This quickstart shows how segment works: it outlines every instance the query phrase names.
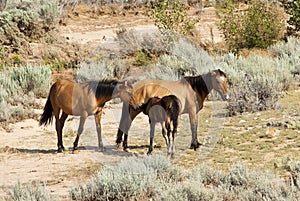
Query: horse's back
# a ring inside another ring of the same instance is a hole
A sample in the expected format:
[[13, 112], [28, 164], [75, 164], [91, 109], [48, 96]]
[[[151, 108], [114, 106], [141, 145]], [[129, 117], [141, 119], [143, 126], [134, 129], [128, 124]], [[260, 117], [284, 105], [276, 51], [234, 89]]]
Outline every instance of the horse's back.
[[134, 99], [140, 106], [148, 101], [150, 98], [155, 97], [162, 98], [166, 96], [172, 95], [176, 95], [177, 100], [178, 98], [184, 107], [187, 99], [192, 99], [194, 95], [194, 93], [191, 87], [191, 86], [180, 80], [176, 81], [158, 80], [143, 80], [134, 84], [133, 89], [134, 87], [134, 94], [133, 92]]

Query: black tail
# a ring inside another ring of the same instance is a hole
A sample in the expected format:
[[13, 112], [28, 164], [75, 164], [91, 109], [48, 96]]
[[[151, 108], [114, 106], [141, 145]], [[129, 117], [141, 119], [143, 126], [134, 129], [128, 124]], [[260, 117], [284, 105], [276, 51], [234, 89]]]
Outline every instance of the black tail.
[[174, 124], [176, 124], [176, 127], [177, 127], [179, 115], [181, 109], [180, 106], [180, 102], [175, 99], [172, 103], [172, 105], [170, 109], [171, 110], [170, 113], [170, 117], [171, 121], [173, 121], [173, 125], [175, 126]]
[[44, 107], [44, 111], [40, 118], [39, 123], [40, 126], [43, 125], [45, 126], [51, 123], [52, 122], [53, 114], [53, 109], [50, 99], [50, 95], [49, 95], [46, 103]]

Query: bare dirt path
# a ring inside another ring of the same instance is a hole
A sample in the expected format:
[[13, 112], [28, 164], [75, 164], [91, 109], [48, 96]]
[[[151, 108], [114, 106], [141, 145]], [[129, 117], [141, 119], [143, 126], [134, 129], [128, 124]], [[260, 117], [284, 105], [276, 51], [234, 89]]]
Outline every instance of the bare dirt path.
[[[60, 154], [56, 154], [56, 145], [57, 141], [55, 129], [53, 124], [47, 127], [39, 127], [37, 121], [30, 119], [15, 124], [9, 125], [10, 133], [0, 129], [0, 135], [2, 139], [0, 142], [0, 185], [9, 189], [19, 181], [22, 183], [33, 181], [45, 181], [52, 195], [58, 196], [59, 200], [68, 200], [69, 192], [70, 188], [78, 183], [85, 182], [90, 177], [103, 165], [110, 165], [115, 163], [122, 158], [134, 155], [134, 153], [127, 153], [116, 149], [115, 142], [116, 133], [121, 110], [121, 104], [114, 104], [109, 108], [105, 108], [102, 123], [103, 138], [105, 149], [104, 153], [97, 150], [97, 138], [94, 121], [93, 117], [90, 117], [85, 124], [85, 130], [80, 139], [80, 150], [79, 154], [72, 154], [70, 150]], [[69, 117], [64, 128], [64, 145], [71, 150], [72, 144], [75, 137], [78, 124], [78, 117]], [[135, 124], [142, 125], [132, 129], [133, 133], [148, 132], [147, 121], [146, 117], [142, 115], [137, 118]], [[144, 141], [143, 145], [146, 143], [148, 136], [140, 136], [138, 141]], [[0, 189], [0, 196], [4, 194], [3, 189]]]

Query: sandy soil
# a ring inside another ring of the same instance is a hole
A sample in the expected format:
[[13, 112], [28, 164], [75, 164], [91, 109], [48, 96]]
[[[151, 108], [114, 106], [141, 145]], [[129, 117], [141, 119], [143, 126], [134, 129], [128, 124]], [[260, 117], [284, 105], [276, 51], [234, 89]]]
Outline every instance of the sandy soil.
[[[105, 149], [104, 153], [97, 150], [97, 138], [94, 121], [93, 117], [90, 117], [85, 124], [85, 130], [80, 139], [79, 148], [80, 150], [78, 154], [72, 154], [71, 150], [79, 121], [78, 117], [69, 117], [64, 128], [64, 145], [70, 150], [60, 154], [56, 153], [56, 147], [57, 139], [54, 124], [47, 127], [39, 127], [37, 121], [30, 119], [14, 124], [9, 125], [10, 133], [0, 129], [0, 135], [2, 139], [0, 142], [0, 185], [9, 189], [18, 181], [22, 182], [37, 181], [46, 181], [51, 194], [59, 197], [59, 200], [68, 200], [68, 196], [70, 188], [80, 182], [85, 182], [98, 169], [103, 165], [109, 165], [113, 164], [122, 158], [134, 155], [134, 152], [128, 153], [118, 150], [115, 145], [115, 138], [121, 110], [121, 104], [112, 104], [109, 108], [105, 108], [102, 123], [103, 138]], [[139, 125], [138, 127], [134, 126], [131, 133], [136, 133], [138, 136], [131, 136], [131, 140], [136, 138], [139, 140], [133, 140], [138, 144], [143, 145], [147, 144], [148, 135], [140, 136], [138, 134], [148, 132], [147, 116], [141, 115], [136, 119], [135, 124]], [[4, 194], [3, 189], [0, 189], [0, 196]]]

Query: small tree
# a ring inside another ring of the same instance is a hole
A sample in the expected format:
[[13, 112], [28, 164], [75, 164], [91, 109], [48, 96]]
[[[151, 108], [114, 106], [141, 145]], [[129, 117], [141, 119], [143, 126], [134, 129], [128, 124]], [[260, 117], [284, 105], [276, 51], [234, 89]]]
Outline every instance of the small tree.
[[243, 10], [236, 10], [233, 3], [229, 3], [221, 12], [221, 21], [219, 26], [231, 51], [237, 51], [242, 48], [265, 48], [276, 42], [282, 38], [284, 34], [284, 20], [283, 15], [284, 11], [280, 7], [274, 3], [270, 3], [257, 0], [252, 0], [249, 4], [248, 8]]
[[149, 6], [148, 7], [148, 14], [153, 20], [155, 24], [158, 28], [163, 34], [167, 33], [171, 31], [180, 34], [187, 35], [191, 35], [192, 31], [197, 20], [198, 19], [192, 19], [192, 18], [188, 16], [187, 9], [188, 11], [188, 6], [179, 0], [158, 0], [151, 2]]
[[296, 31], [300, 31], [300, 0], [280, 0], [280, 1], [283, 5], [288, 15], [289, 13], [290, 17], [288, 21], [289, 25], [293, 26], [294, 30]]

